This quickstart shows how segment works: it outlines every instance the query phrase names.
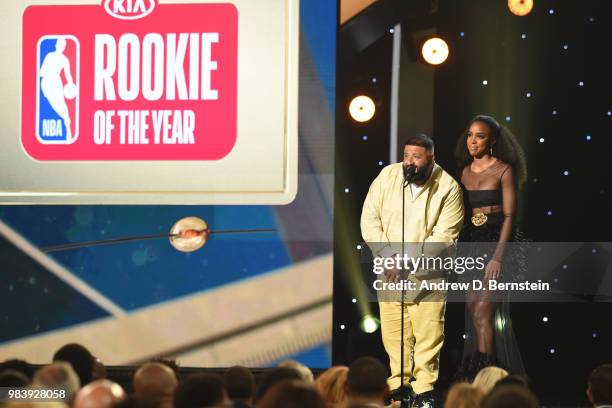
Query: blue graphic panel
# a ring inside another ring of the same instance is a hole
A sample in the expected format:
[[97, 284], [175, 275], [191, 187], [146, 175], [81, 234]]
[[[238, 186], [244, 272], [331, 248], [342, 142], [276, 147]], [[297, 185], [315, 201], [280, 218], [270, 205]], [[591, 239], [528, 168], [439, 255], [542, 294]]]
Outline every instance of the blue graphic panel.
[[[211, 289], [286, 266], [291, 263], [283, 242], [277, 232], [270, 233], [214, 235], [202, 250], [192, 253], [180, 253], [170, 245], [167, 238], [69, 250], [51, 254], [59, 263], [124, 309], [131, 310]], [[73, 242], [81, 242], [129, 236], [137, 236], [168, 232], [176, 221], [184, 216], [196, 215], [206, 220], [213, 230], [229, 230], [249, 228], [276, 228], [271, 207], [259, 206], [190, 207], [154, 206], [60, 206], [40, 206], [36, 212], [32, 212], [31, 207], [5, 207], [0, 214], [2, 218], [38, 246], [42, 247]]]

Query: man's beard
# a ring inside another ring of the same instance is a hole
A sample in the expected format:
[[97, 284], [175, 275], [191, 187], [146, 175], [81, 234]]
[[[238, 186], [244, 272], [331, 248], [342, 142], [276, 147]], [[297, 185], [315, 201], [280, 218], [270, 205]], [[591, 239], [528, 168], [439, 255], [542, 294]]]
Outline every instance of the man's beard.
[[421, 167], [417, 167], [417, 171], [415, 175], [412, 177], [410, 181], [411, 183], [420, 184], [424, 182], [428, 179], [433, 163], [431, 162]]

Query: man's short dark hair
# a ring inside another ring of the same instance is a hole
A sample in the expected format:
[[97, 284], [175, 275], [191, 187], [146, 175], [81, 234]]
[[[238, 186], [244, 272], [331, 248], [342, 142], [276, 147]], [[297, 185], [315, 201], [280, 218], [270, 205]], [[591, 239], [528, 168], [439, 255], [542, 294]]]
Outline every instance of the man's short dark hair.
[[482, 399], [480, 407], [485, 408], [515, 408], [519, 407], [524, 408], [539, 408], [539, 404], [536, 398], [530, 390], [524, 386], [512, 385], [504, 385], [499, 387], [493, 387], [495, 388]]
[[73, 368], [77, 374], [80, 380], [81, 388], [92, 381], [93, 374], [94, 358], [90, 352], [82, 345], [75, 343], [67, 344], [60, 348], [53, 356], [53, 361], [64, 361], [69, 363]]
[[385, 392], [387, 385], [387, 375], [386, 368], [377, 360], [371, 357], [364, 357], [356, 359], [349, 367], [347, 377], [347, 387], [351, 394], [366, 396], [375, 395]]
[[12, 370], [0, 370], [0, 387], [25, 387], [30, 384], [30, 380], [22, 373], [18, 371], [10, 369]]
[[174, 397], [174, 408], [198, 408], [214, 406], [222, 402], [225, 396], [225, 385], [223, 379], [220, 375], [209, 373], [201, 373], [188, 376], [176, 389]]
[[301, 375], [295, 370], [290, 368], [282, 367], [278, 367], [266, 373], [261, 379], [258, 386], [256, 394], [255, 402], [257, 403], [266, 393], [272, 386], [276, 384], [285, 380], [302, 380]]
[[240, 400], [244, 400], [254, 397], [255, 383], [253, 374], [248, 368], [240, 366], [232, 366], [224, 374], [224, 378], [229, 398], [233, 400], [239, 399]]
[[133, 396], [128, 396], [127, 398], [120, 400], [112, 405], [112, 408], [159, 408], [155, 404], [139, 397]]
[[612, 364], [604, 364], [594, 369], [591, 373], [588, 383], [591, 390], [592, 398], [592, 403], [596, 405], [612, 405]]
[[419, 146], [425, 148], [428, 152], [433, 153], [434, 151], [434, 142], [432, 138], [423, 133], [419, 133], [407, 139], [404, 145], [404, 149], [407, 146]]
[[10, 359], [0, 363], [0, 371], [7, 370], [12, 370], [17, 371], [21, 373], [31, 381], [35, 371], [35, 368], [26, 361], [19, 359]]
[[307, 383], [303, 380], [284, 380], [271, 387], [264, 397], [257, 405], [258, 408], [325, 408], [326, 404], [323, 398], [316, 389], [312, 385]]
[[527, 380], [527, 379], [522, 376], [515, 374], [511, 374], [501, 379], [496, 382], [494, 387], [497, 387], [507, 385], [521, 386], [522, 387], [529, 388], [529, 384]]

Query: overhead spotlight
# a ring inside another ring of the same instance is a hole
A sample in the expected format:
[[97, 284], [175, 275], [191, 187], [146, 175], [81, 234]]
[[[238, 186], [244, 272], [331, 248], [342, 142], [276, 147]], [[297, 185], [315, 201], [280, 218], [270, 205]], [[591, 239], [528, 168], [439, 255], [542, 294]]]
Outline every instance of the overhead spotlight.
[[358, 95], [352, 99], [349, 105], [349, 112], [351, 116], [355, 121], [360, 122], [366, 122], [370, 120], [374, 116], [376, 109], [374, 101], [369, 96], [363, 95]]
[[422, 55], [425, 61], [430, 64], [434, 65], [438, 65], [444, 62], [447, 58], [449, 54], [449, 50], [448, 46], [446, 42], [440, 38], [435, 37], [429, 39], [423, 44], [422, 49]]
[[518, 16], [524, 16], [528, 14], [532, 11], [533, 7], [533, 0], [508, 0], [508, 7], [510, 11], [514, 14]]
[[367, 333], [374, 333], [380, 326], [380, 320], [372, 315], [366, 315], [361, 319], [360, 326], [361, 330]]

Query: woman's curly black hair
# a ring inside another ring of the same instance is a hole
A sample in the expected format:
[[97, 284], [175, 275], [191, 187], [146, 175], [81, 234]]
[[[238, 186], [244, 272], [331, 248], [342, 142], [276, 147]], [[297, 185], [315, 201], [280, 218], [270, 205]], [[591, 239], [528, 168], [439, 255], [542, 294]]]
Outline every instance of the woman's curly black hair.
[[472, 163], [473, 159], [468, 150], [466, 141], [470, 126], [475, 122], [480, 122], [484, 123], [490, 128], [494, 143], [492, 149], [492, 155], [497, 158], [511, 165], [516, 175], [518, 185], [522, 184], [526, 181], [527, 175], [527, 169], [525, 153], [513, 134], [505, 127], [500, 125], [493, 117], [485, 115], [477, 115], [468, 123], [467, 127], [458, 140], [455, 151], [455, 157], [460, 173], [464, 167]]

